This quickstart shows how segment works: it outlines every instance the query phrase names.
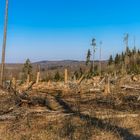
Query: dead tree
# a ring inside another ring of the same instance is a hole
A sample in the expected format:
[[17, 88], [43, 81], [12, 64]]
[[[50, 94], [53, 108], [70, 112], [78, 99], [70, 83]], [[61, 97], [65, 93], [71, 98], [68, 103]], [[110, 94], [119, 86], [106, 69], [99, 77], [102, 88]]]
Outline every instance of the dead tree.
[[5, 17], [4, 30], [3, 44], [2, 50], [2, 54], [1, 67], [1, 74], [0, 83], [3, 87], [4, 72], [5, 66], [5, 58], [6, 44], [7, 35], [7, 31], [8, 17], [8, 0], [6, 0], [6, 6], [5, 13]]
[[94, 61], [95, 57], [96, 45], [96, 39], [94, 38], [93, 37], [91, 46], [93, 46], [93, 63], [92, 61], [93, 65], [93, 73], [94, 71], [94, 66], [95, 64], [94, 63], [95, 59]]
[[38, 66], [38, 70], [36, 80], [36, 84], [38, 84], [40, 80], [40, 66]]
[[125, 64], [125, 71], [126, 69], [128, 56], [127, 48], [128, 50], [128, 44], [129, 34], [127, 34], [129, 33], [125, 34], [124, 39], [125, 46], [125, 50], [126, 52], [124, 66]]
[[106, 75], [105, 80], [104, 93], [105, 96], [109, 95], [111, 93], [110, 88], [110, 78], [111, 77], [107, 76]]
[[99, 58], [100, 56], [99, 67], [99, 71], [101, 77], [102, 69], [102, 61], [101, 63], [102, 55], [102, 41], [100, 41], [100, 51]]

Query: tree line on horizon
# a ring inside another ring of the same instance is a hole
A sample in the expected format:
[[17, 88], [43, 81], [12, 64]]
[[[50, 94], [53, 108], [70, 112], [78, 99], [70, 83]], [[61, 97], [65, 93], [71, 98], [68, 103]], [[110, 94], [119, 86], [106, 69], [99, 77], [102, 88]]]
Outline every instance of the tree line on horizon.
[[135, 47], [132, 49], [131, 50], [128, 46], [125, 51], [126, 52], [119, 53], [121, 54], [117, 53], [116, 54], [114, 58], [111, 54], [108, 61], [108, 66], [112, 67], [111, 66], [115, 69], [117, 69], [116, 71], [120, 72], [124, 72], [128, 74], [140, 74], [140, 50]]
[[140, 74], [140, 50], [136, 48], [135, 43], [135, 37], [134, 40], [134, 46], [131, 50], [128, 44], [129, 38], [129, 34], [126, 34], [124, 37], [125, 48], [127, 49], [121, 53], [115, 53], [117, 54], [113, 57], [111, 54], [108, 61], [108, 64], [110, 71], [115, 71], [119, 73], [126, 74]]

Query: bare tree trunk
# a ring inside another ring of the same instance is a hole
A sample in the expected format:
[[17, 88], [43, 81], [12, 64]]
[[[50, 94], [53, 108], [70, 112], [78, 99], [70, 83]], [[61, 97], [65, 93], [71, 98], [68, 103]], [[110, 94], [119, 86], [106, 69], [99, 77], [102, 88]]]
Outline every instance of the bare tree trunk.
[[30, 80], [30, 75], [28, 74], [27, 76], [26, 85], [29, 86]]
[[92, 61], [93, 68], [92, 72], [96, 72], [94, 71], [95, 65], [95, 59], [94, 61], [95, 57], [95, 53], [93, 49], [93, 63]]
[[36, 80], [36, 84], [38, 84], [40, 80], [40, 65], [38, 65], [38, 70]]
[[102, 42], [100, 42], [100, 51], [99, 58], [100, 56], [99, 67], [99, 73], [101, 77], [102, 74], [102, 60], [101, 62], [102, 56]]
[[3, 43], [2, 54], [1, 67], [1, 72], [0, 83], [3, 87], [4, 72], [5, 66], [5, 57], [6, 43], [7, 35], [7, 31], [8, 17], [8, 0], [6, 0], [6, 4], [5, 15], [4, 30], [4, 34]]

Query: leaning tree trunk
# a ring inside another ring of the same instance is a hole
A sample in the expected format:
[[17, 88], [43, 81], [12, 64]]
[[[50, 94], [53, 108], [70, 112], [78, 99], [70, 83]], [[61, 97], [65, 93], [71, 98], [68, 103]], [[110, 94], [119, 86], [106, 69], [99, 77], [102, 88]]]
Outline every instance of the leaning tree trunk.
[[4, 34], [3, 41], [2, 54], [1, 67], [1, 78], [0, 76], [1, 80], [0, 78], [0, 83], [3, 87], [4, 74], [4, 71], [5, 67], [4, 69], [5, 65], [5, 55], [6, 45], [7, 31], [8, 17], [8, 0], [6, 0], [6, 4], [5, 15], [4, 30]]

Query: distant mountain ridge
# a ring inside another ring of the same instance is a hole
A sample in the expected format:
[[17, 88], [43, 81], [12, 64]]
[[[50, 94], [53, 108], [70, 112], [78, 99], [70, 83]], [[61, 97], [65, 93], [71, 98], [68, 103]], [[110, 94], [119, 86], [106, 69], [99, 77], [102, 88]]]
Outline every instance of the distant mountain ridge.
[[41, 61], [33, 63], [33, 65], [40, 65], [42, 67], [51, 68], [60, 67], [58, 68], [67, 67], [74, 67], [81, 66], [85, 65], [85, 62], [84, 61], [72, 60], [61, 60], [57, 61]]
[[54, 60], [50, 61], [48, 60], [44, 60], [42, 61], [34, 62], [34, 64], [39, 64], [43, 63], [41, 64], [52, 63], [75, 63], [84, 62], [86, 61], [74, 60]]
[[[65, 60], [51, 61], [45, 60], [47, 61], [39, 61], [31, 64], [35, 65], [39, 65], [43, 68], [52, 69], [61, 68], [68, 67], [74, 69], [80, 67], [85, 67], [86, 65], [85, 66], [85, 61], [75, 60]], [[107, 61], [105, 60], [102, 61], [103, 64], [107, 64]], [[95, 61], [95, 62], [97, 65], [99, 61]]]

